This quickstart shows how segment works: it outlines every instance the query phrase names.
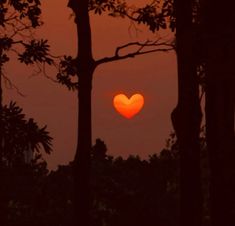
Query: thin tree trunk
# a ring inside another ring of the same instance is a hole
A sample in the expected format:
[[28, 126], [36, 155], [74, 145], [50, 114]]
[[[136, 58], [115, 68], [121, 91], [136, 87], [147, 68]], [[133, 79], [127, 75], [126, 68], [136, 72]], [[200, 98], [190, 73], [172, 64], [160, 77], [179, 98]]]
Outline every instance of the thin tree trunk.
[[199, 96], [199, 85], [197, 79], [197, 67], [194, 56], [194, 39], [193, 41], [194, 33], [192, 23], [192, 1], [186, 0], [176, 0], [176, 40], [177, 50], [178, 72], [178, 102], [177, 106], [172, 113], [172, 120], [179, 144], [180, 158], [180, 226], [200, 226], [202, 222], [202, 200], [200, 176], [200, 144], [199, 139], [201, 119], [201, 112]]
[[68, 5], [74, 12], [76, 17], [75, 20], [77, 28], [78, 46], [77, 62], [79, 86], [78, 91], [78, 131], [77, 146], [76, 155], [74, 161], [74, 221], [74, 225], [79, 226], [90, 226], [90, 164], [91, 140], [92, 136], [91, 129], [91, 100], [92, 80], [94, 69], [94, 61], [92, 55], [91, 30], [88, 9], [88, 0], [70, 0]]

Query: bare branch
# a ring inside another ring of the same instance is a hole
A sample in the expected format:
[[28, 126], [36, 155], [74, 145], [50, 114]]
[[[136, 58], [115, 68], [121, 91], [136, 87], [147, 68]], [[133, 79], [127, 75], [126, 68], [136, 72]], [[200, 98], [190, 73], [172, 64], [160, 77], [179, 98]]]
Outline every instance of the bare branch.
[[[116, 61], [125, 59], [129, 58], [133, 58], [136, 56], [142, 55], [155, 52], [165, 52], [173, 50], [174, 48], [173, 44], [165, 42], [159, 42], [160, 39], [155, 40], [157, 41], [147, 41], [143, 43], [137, 42], [131, 42], [121, 46], [117, 47], [113, 56], [100, 59], [96, 61], [96, 66], [100, 65], [101, 64]], [[120, 51], [124, 51], [132, 47], [136, 48], [136, 50], [128, 53], [126, 54], [121, 55]]]
[[[49, 76], [46, 68], [47, 64], [45, 62], [41, 63], [36, 62], [35, 64], [36, 66], [36, 70], [35, 68], [34, 73], [29, 77], [33, 77], [41, 74], [46, 78], [55, 83], [58, 83], [58, 81], [50, 76]], [[54, 63], [52, 63], [55, 68], [56, 66], [57, 70], [58, 70], [57, 65]]]
[[16, 90], [16, 91], [20, 96], [25, 97], [26, 97], [26, 95], [22, 93], [16, 85], [3, 73], [2, 72], [2, 76], [4, 80], [5, 86], [7, 89], [12, 89]]

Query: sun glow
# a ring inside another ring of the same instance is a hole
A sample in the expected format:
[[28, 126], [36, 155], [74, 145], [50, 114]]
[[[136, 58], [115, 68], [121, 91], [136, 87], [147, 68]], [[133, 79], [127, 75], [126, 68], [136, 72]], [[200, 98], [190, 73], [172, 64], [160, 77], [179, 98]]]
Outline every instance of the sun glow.
[[114, 107], [118, 113], [119, 113], [123, 116], [129, 119], [133, 117], [135, 115], [140, 112], [144, 105], [144, 97], [140, 94], [136, 94], [132, 95], [129, 99], [126, 95], [122, 94], [117, 94], [113, 99], [113, 103]]

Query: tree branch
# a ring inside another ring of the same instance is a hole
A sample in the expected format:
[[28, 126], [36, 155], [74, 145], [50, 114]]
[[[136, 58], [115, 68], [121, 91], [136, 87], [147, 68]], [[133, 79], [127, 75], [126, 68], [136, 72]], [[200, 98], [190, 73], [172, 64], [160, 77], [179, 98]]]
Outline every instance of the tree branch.
[[[174, 45], [170, 43], [171, 44], [169, 44], [165, 42], [159, 42], [159, 38], [158, 40], [152, 42], [150, 41], [146, 41], [145, 43], [135, 42], [131, 42], [121, 46], [117, 47], [113, 56], [109, 57], [105, 57], [96, 61], [95, 63], [96, 65], [97, 66], [101, 64], [111, 62], [125, 59], [129, 58], [133, 58], [136, 56], [142, 55], [155, 52], [166, 52], [174, 49]], [[136, 50], [123, 55], [122, 56], [120, 52], [126, 50], [131, 47], [133, 47], [137, 48]], [[151, 48], [149, 47], [154, 47], [151, 49], [147, 49], [146, 51], [146, 48]]]
[[16, 90], [17, 93], [22, 97], [26, 97], [26, 95], [22, 93], [16, 85], [3, 73], [2, 72], [2, 76], [4, 80], [5, 86], [7, 89], [12, 89]]

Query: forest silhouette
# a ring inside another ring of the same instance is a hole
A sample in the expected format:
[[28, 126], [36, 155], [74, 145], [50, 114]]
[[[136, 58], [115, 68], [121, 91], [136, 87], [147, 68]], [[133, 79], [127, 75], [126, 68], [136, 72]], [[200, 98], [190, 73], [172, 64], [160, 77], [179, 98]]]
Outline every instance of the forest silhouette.
[[[0, 167], [0, 225], [5, 226], [25, 225], [80, 226], [158, 225], [163, 226], [235, 226], [235, 143], [234, 130], [235, 76], [234, 63], [235, 37], [233, 4], [231, 0], [224, 4], [217, 0], [153, 0], [140, 8], [129, 6], [128, 2], [117, 0], [68, 0], [68, 7], [72, 9], [77, 32], [77, 56], [53, 57], [47, 40], [33, 38], [31, 31], [42, 25], [40, 18], [41, 13], [40, 0], [5, 0], [0, 2]], [[98, 138], [92, 147], [92, 108], [92, 82], [96, 68], [103, 64], [135, 57], [151, 53], [175, 51], [177, 56], [178, 88], [178, 104], [172, 111], [171, 118], [174, 130], [167, 142], [166, 147], [158, 154], [150, 156], [146, 161], [137, 156], [130, 156], [126, 159], [119, 157], [115, 158], [109, 155], [105, 143]], [[17, 89], [5, 73], [4, 68], [11, 59], [9, 52], [15, 52], [19, 61], [27, 65], [35, 65], [40, 68], [48, 65], [57, 69], [57, 81], [71, 90], [77, 93], [78, 116], [76, 155], [69, 165], [58, 166], [57, 170], [49, 171], [46, 163], [42, 156], [42, 150], [49, 155], [52, 150], [52, 138], [45, 127], [40, 128], [33, 118], [27, 119], [22, 109], [12, 102], [8, 105], [3, 104], [3, 81], [7, 81], [12, 87]], [[126, 18], [134, 23], [144, 25], [154, 33], [167, 29], [175, 34], [175, 39], [170, 41], [161, 39], [142, 42], [133, 42], [117, 47], [112, 56], [94, 59], [92, 45], [90, 19], [90, 13], [101, 15], [106, 13], [115, 18]], [[203, 111], [205, 119], [205, 127], [202, 127]], [[14, 51], [16, 46], [20, 46], [18, 51]], [[202, 100], [203, 96], [205, 101], [204, 107]]]

